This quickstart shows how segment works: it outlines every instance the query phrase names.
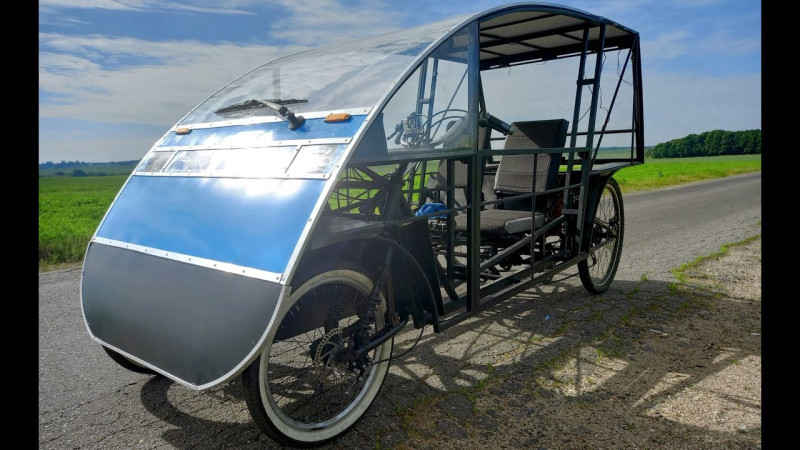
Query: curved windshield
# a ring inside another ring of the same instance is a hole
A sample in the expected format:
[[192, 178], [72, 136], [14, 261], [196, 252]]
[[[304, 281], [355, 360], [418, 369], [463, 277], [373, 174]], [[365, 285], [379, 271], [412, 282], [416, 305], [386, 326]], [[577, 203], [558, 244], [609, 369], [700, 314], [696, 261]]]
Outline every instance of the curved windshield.
[[237, 79], [210, 97], [184, 118], [179, 125], [213, 122], [255, 116], [278, 116], [275, 105], [284, 106], [294, 113], [373, 107], [391, 87], [392, 83], [427, 46], [465, 18], [460, 17], [398, 32], [299, 53], [270, 62]]

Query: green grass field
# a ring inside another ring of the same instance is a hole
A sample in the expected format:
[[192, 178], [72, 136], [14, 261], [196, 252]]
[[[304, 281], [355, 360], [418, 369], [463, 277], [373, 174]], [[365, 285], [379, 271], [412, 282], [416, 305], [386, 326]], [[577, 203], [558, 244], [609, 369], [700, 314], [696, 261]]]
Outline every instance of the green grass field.
[[761, 155], [733, 155], [731, 156], [648, 159], [644, 165], [629, 167], [617, 172], [614, 176], [618, 181], [623, 192], [629, 192], [654, 189], [670, 186], [757, 171], [761, 170]]
[[98, 177], [51, 177], [39, 178], [39, 254], [40, 268], [58, 264], [80, 262], [90, 239], [111, 203], [128, 176], [100, 176]]
[[[81, 262], [88, 243], [111, 203], [127, 178], [125, 175], [114, 176], [78, 177], [39, 177], [39, 256], [40, 270], [47, 270]], [[615, 174], [623, 192], [646, 190], [734, 175], [761, 170], [761, 155], [729, 156], [647, 160], [646, 164], [623, 169]]]

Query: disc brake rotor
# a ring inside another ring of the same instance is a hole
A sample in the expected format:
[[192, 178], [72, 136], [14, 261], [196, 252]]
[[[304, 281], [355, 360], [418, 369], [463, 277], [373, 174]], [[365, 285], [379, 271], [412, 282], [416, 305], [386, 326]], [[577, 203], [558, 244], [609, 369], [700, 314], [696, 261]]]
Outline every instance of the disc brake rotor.
[[314, 370], [321, 383], [326, 386], [334, 386], [339, 384], [345, 380], [350, 372], [348, 369], [347, 364], [337, 360], [337, 354], [341, 353], [342, 347], [344, 328], [338, 327], [331, 330], [322, 337], [318, 345], [314, 356], [313, 363]]

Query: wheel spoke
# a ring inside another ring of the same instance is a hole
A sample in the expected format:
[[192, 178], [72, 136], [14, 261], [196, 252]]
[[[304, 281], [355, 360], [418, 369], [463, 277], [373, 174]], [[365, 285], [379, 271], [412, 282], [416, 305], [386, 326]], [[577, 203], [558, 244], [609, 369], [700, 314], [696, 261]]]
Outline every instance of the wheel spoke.
[[579, 270], [583, 284], [590, 292], [597, 293], [605, 291], [609, 286], [612, 280], [619, 262], [621, 248], [622, 230], [623, 222], [621, 196], [618, 185], [612, 177], [603, 188], [592, 223], [591, 235], [588, 241], [590, 247], [595, 248], [590, 257], [579, 263]]
[[[366, 275], [366, 271], [331, 270], [322, 272], [299, 286], [287, 300], [292, 303], [288, 313], [280, 320], [278, 328], [283, 334], [280, 340], [269, 342], [261, 360], [246, 371], [247, 377], [254, 377], [258, 383], [246, 382], [248, 408], [267, 411], [259, 424], [268, 434], [290, 442], [313, 442], [319, 430], [325, 429], [327, 433], [341, 433], [356, 421], [367, 408], [354, 408], [355, 403], [368, 405], [373, 401], [388, 370], [388, 358], [391, 353], [392, 339], [370, 352], [366, 361], [379, 360], [383, 362], [370, 366], [359, 380], [361, 370], [357, 368], [365, 361], [352, 362], [345, 359], [355, 345], [351, 334], [361, 330], [360, 322], [371, 303], [369, 296], [374, 284]], [[383, 325], [386, 302], [381, 299], [374, 323], [370, 324], [368, 333], [373, 336]], [[254, 388], [263, 385], [263, 390]]]

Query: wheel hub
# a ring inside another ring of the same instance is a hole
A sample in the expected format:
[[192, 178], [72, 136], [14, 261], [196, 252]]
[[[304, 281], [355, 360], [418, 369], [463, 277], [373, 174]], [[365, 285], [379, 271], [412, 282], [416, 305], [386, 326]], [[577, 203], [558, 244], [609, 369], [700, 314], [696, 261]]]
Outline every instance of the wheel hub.
[[348, 340], [345, 336], [346, 328], [338, 327], [326, 333], [317, 344], [313, 356], [313, 368], [321, 384], [328, 387], [338, 385], [349, 379], [354, 378], [361, 380], [366, 369], [370, 364], [369, 357], [355, 358], [347, 344]]

